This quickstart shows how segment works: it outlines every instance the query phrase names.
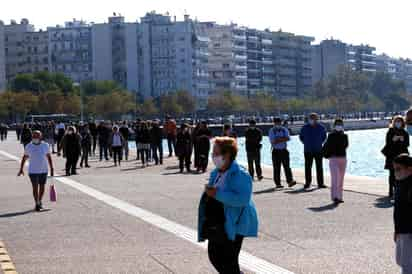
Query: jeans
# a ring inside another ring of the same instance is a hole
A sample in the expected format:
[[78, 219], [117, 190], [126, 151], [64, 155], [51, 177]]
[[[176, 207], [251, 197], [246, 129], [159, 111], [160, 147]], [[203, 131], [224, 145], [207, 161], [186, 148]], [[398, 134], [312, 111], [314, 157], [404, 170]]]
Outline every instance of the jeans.
[[92, 150], [91, 150], [94, 156], [95, 154], [97, 143], [97, 135], [93, 135], [95, 136], [92, 136]]
[[222, 274], [240, 274], [239, 258], [239, 254], [241, 250], [243, 240], [243, 236], [237, 235], [235, 241], [230, 241], [232, 240], [227, 239], [222, 243], [218, 243], [211, 241], [208, 242], [208, 253], [209, 259], [212, 264], [217, 271]]
[[256, 166], [256, 171], [258, 179], [259, 178], [262, 176], [261, 161], [260, 149], [259, 151], [249, 152], [247, 152], [248, 167], [249, 173], [252, 178], [254, 177], [254, 171], [255, 171], [254, 167]]
[[66, 171], [66, 175], [75, 174], [76, 174], [76, 170], [77, 164], [79, 157], [79, 155], [78, 154], [72, 155], [68, 154], [70, 155], [66, 155], [66, 163], [65, 167]]
[[99, 142], [99, 152], [100, 162], [103, 158], [104, 155], [105, 160], [108, 160], [108, 145], [104, 142]]
[[179, 159], [179, 167], [181, 172], [183, 172], [185, 166], [188, 172], [189, 172], [190, 170], [191, 158], [191, 154], [183, 154], [178, 157]]
[[399, 234], [398, 239], [396, 242], [396, 261], [398, 265], [402, 268], [402, 274], [412, 274], [412, 234]]
[[305, 184], [306, 186], [310, 186], [312, 182], [312, 173], [313, 159], [314, 161], [315, 159], [317, 180], [318, 186], [322, 186], [324, 185], [323, 164], [323, 157], [321, 152], [315, 153], [310, 153], [306, 152], [304, 153], [305, 161]]
[[331, 176], [331, 199], [333, 200], [337, 199], [339, 200], [343, 200], [342, 194], [343, 192], [343, 186], [345, 173], [346, 169], [347, 161], [345, 157], [333, 157], [329, 159], [329, 163]]
[[123, 142], [122, 151], [123, 156], [124, 154], [124, 158], [127, 162], [128, 159], [129, 153], [129, 146], [128, 141], [125, 140], [124, 144]]
[[274, 181], [277, 186], [281, 186], [281, 168], [283, 164], [283, 166], [285, 175], [287, 183], [290, 183], [294, 181], [293, 178], [292, 172], [290, 166], [290, 160], [289, 151], [286, 149], [274, 149], [273, 148], [272, 153], [273, 175]]
[[81, 168], [83, 166], [83, 162], [84, 162], [86, 167], [88, 166], [88, 162], [89, 152], [90, 152], [89, 150], [89, 146], [82, 146], [82, 155], [80, 164]]
[[168, 134], [167, 136], [168, 146], [169, 153], [169, 157], [173, 155], [173, 151], [177, 150], [176, 149], [176, 136], [172, 134]]

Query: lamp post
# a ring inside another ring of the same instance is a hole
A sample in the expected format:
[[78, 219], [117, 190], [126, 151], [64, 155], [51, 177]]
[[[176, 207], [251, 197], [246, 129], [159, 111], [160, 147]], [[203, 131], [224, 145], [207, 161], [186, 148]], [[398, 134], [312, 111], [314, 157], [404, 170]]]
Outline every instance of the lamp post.
[[83, 96], [82, 91], [81, 84], [77, 82], [76, 82], [74, 83], [73, 84], [74, 87], [78, 87], [79, 88], [80, 96], [80, 105], [81, 113], [81, 117], [80, 119], [82, 123], [84, 120], [84, 111]]

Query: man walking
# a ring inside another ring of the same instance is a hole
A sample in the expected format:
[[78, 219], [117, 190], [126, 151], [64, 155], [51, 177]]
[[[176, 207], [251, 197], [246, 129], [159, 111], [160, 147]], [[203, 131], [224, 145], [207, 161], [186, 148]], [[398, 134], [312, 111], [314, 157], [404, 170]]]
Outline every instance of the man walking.
[[22, 158], [19, 172], [18, 176], [24, 175], [24, 171], [23, 171], [26, 160], [30, 159], [28, 171], [29, 175], [32, 185], [33, 192], [33, 196], [35, 203], [35, 210], [40, 212], [42, 208], [42, 199], [44, 194], [46, 181], [47, 181], [48, 168], [47, 161], [50, 168], [50, 175], [53, 176], [54, 174], [53, 164], [50, 152], [49, 145], [46, 143], [41, 141], [42, 135], [40, 131], [34, 131], [32, 135], [32, 141], [26, 145], [23, 158]]
[[327, 136], [326, 129], [322, 125], [318, 123], [318, 116], [315, 112], [309, 115], [308, 123], [303, 126], [300, 133], [299, 137], [304, 146], [305, 170], [305, 183], [304, 188], [307, 189], [311, 186], [312, 180], [312, 171], [313, 161], [315, 159], [318, 188], [325, 188], [324, 181], [323, 169], [323, 165], [322, 146], [325, 141]]
[[256, 120], [249, 120], [249, 128], [245, 131], [246, 147], [248, 166], [249, 173], [253, 180], [254, 177], [254, 166], [256, 166], [257, 177], [259, 181], [263, 179], [261, 165], [261, 157], [260, 152], [262, 145], [261, 146], [262, 136], [262, 131], [256, 127]]
[[271, 128], [269, 132], [269, 139], [272, 146], [272, 153], [273, 175], [274, 181], [277, 189], [284, 187], [281, 183], [281, 166], [283, 165], [285, 176], [289, 187], [296, 185], [296, 181], [293, 178], [292, 172], [290, 166], [290, 159], [289, 152], [287, 148], [287, 144], [290, 140], [290, 135], [288, 129], [282, 126], [282, 122], [281, 118], [276, 117], [273, 121], [275, 126]]

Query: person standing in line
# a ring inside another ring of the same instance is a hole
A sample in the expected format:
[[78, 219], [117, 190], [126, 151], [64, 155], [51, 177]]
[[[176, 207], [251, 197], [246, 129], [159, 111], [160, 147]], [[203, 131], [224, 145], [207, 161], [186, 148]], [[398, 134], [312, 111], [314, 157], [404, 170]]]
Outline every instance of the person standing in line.
[[312, 180], [312, 170], [313, 162], [315, 159], [317, 179], [318, 188], [327, 188], [324, 184], [323, 165], [323, 161], [322, 148], [327, 136], [326, 128], [318, 122], [318, 114], [313, 113], [309, 115], [308, 123], [303, 126], [300, 132], [299, 137], [304, 146], [305, 170], [305, 183], [304, 188], [307, 189], [311, 186]]
[[129, 145], [128, 141], [130, 136], [130, 129], [126, 121], [124, 121], [122, 126], [120, 127], [119, 131], [121, 134], [124, 140], [122, 148], [122, 155], [124, 155], [124, 159], [127, 161], [128, 161], [129, 153]]
[[167, 139], [169, 152], [169, 157], [172, 157], [173, 155], [173, 151], [177, 150], [176, 149], [176, 148], [177, 128], [176, 123], [168, 114], [166, 117], [166, 121], [164, 126], [165, 134]]
[[248, 162], [248, 167], [249, 173], [254, 181], [254, 168], [256, 165], [256, 171], [258, 180], [261, 181], [263, 178], [262, 174], [261, 161], [261, 156], [260, 152], [262, 145], [261, 146], [262, 136], [262, 131], [256, 127], [256, 120], [253, 119], [249, 121], [249, 126], [245, 133], [247, 158]]
[[20, 139], [21, 143], [23, 146], [24, 147], [32, 141], [32, 132], [27, 123], [25, 123], [24, 125], [23, 123], [23, 128], [21, 133], [21, 137]]
[[42, 137], [42, 133], [39, 131], [34, 131], [33, 133], [31, 142], [27, 144], [25, 148], [24, 155], [21, 160], [20, 169], [18, 173], [18, 177], [24, 175], [24, 168], [26, 160], [30, 159], [29, 163], [28, 172], [30, 179], [32, 184], [33, 196], [35, 203], [35, 210], [40, 212], [43, 207], [42, 204], [42, 199], [44, 194], [46, 181], [47, 181], [48, 169], [48, 164], [50, 168], [50, 175], [54, 177], [54, 171], [52, 158], [50, 152], [49, 145], [46, 143], [41, 141]]
[[84, 163], [86, 168], [90, 168], [89, 164], [88, 163], [88, 158], [89, 158], [92, 141], [92, 136], [89, 129], [89, 125], [87, 124], [86, 124], [81, 128], [80, 132], [81, 142], [81, 148], [82, 154], [80, 163], [80, 167], [82, 168]]
[[110, 132], [108, 128], [105, 123], [105, 122], [101, 121], [97, 127], [98, 140], [99, 144], [99, 157], [100, 161], [102, 161], [104, 157], [107, 162], [109, 160], [108, 155], [108, 144]]
[[66, 176], [75, 175], [77, 175], [76, 168], [77, 170], [77, 164], [78, 160], [81, 155], [81, 138], [80, 136], [76, 131], [74, 126], [69, 126], [66, 133], [63, 137], [62, 141], [60, 142], [62, 143], [63, 155], [66, 159], [65, 169], [66, 171]]
[[290, 167], [290, 157], [289, 152], [287, 148], [287, 144], [290, 140], [290, 135], [288, 129], [282, 126], [282, 122], [281, 118], [277, 117], [273, 119], [274, 125], [269, 131], [269, 140], [271, 144], [272, 148], [272, 156], [273, 172], [273, 176], [275, 184], [277, 189], [283, 188], [283, 185], [281, 183], [281, 168], [283, 164], [285, 176], [289, 187], [292, 187], [297, 184], [293, 177], [292, 171]]
[[161, 166], [163, 163], [163, 132], [159, 124], [159, 120], [154, 120], [156, 121], [153, 121], [152, 127], [150, 131], [150, 135], [152, 150], [153, 157], [156, 165], [160, 164]]
[[189, 129], [189, 125], [186, 124], [182, 124], [178, 133], [177, 132], [176, 150], [176, 154], [179, 160], [179, 165], [180, 173], [183, 173], [184, 169], [185, 166], [187, 171], [187, 172], [191, 172], [191, 168], [190, 167], [191, 163], [192, 145], [192, 140], [191, 135]]
[[403, 274], [408, 274], [412, 273], [412, 220], [411, 216], [412, 208], [412, 158], [407, 154], [401, 154], [394, 159], [393, 163], [395, 175], [397, 182], [395, 192], [394, 215], [394, 240], [396, 244], [396, 262], [401, 268]]
[[408, 153], [408, 148], [410, 143], [409, 135], [405, 129], [405, 122], [403, 116], [395, 116], [386, 135], [386, 142], [382, 152], [386, 158], [385, 165], [385, 169], [389, 170], [389, 190], [388, 195], [392, 198], [394, 193], [394, 189], [396, 181], [393, 166], [393, 160], [399, 155], [403, 153]]
[[324, 157], [329, 159], [329, 163], [331, 176], [331, 197], [332, 201], [336, 204], [343, 203], [343, 190], [344, 178], [346, 170], [347, 161], [346, 156], [346, 151], [349, 145], [348, 136], [344, 132], [344, 124], [342, 119], [336, 119], [334, 123], [334, 127], [333, 131], [329, 134], [323, 148]]
[[210, 261], [218, 273], [240, 274], [239, 256], [244, 238], [258, 236], [258, 215], [252, 198], [253, 188], [252, 179], [245, 169], [236, 162], [236, 158], [238, 150], [236, 139], [228, 137], [217, 137], [213, 149], [213, 161], [216, 167], [212, 172], [209, 179], [209, 183], [205, 186], [205, 190], [200, 200], [198, 214], [198, 242], [208, 240], [208, 255]]
[[96, 123], [94, 121], [90, 121], [88, 125], [92, 139], [91, 146], [89, 152], [89, 156], [95, 156], [95, 153], [97, 145], [97, 137], [98, 135]]
[[114, 165], [116, 166], [118, 165], [120, 166], [121, 165], [122, 155], [122, 148], [125, 141], [117, 126], [113, 126], [113, 129], [109, 141], [113, 154]]
[[64, 123], [63, 122], [59, 122], [56, 126], [57, 136], [57, 144], [58, 156], [60, 156], [61, 148], [61, 142], [65, 133], [65, 128], [66, 128]]

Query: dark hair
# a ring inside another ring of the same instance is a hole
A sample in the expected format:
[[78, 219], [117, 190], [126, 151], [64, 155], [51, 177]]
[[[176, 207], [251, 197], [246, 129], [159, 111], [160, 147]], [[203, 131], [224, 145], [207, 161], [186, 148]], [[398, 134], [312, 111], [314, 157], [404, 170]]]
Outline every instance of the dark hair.
[[229, 153], [231, 161], [234, 161], [236, 158], [238, 151], [237, 142], [235, 138], [227, 137], [216, 137], [214, 143], [220, 148], [222, 155]]
[[394, 164], [398, 164], [407, 167], [412, 167], [412, 157], [405, 153], [403, 154], [401, 154], [396, 157], [393, 162]]
[[231, 125], [229, 124], [224, 124], [223, 128], [224, 130], [231, 129]]
[[334, 125], [339, 124], [344, 124], [344, 123], [343, 119], [339, 118], [337, 118], [336, 120], [335, 118]]
[[283, 120], [279, 117], [275, 117], [274, 119], [273, 117], [273, 122], [276, 123], [281, 123], [282, 121]]
[[250, 121], [249, 119], [249, 124], [252, 125], [256, 125], [256, 120], [252, 119]]

